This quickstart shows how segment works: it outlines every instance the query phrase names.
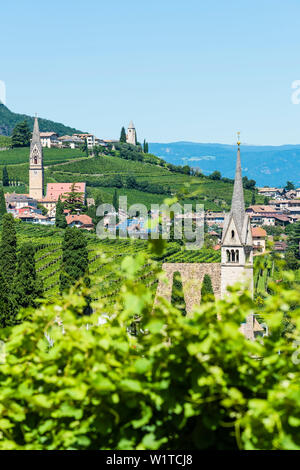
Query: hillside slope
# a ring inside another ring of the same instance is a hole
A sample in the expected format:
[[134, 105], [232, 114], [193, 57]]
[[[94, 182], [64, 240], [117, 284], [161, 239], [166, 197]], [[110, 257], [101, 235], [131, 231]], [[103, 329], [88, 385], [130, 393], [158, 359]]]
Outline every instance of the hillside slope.
[[[162, 166], [138, 161], [126, 160], [115, 155], [100, 155], [96, 157], [84, 157], [80, 150], [62, 149], [45, 149], [44, 155], [45, 167], [45, 185], [49, 182], [74, 182], [83, 181], [87, 182], [88, 196], [96, 197], [97, 193], [101, 195], [104, 202], [111, 203], [113, 199], [114, 188], [118, 190], [118, 195], [127, 195], [129, 204], [138, 203], [144, 203], [149, 209], [151, 204], [162, 203], [168, 194], [180, 193], [184, 187], [187, 195], [181, 201], [185, 203], [203, 203], [206, 210], [229, 210], [233, 188], [233, 184], [222, 181], [214, 181], [206, 177], [197, 177], [174, 172]], [[29, 149], [14, 149], [0, 152], [0, 173], [4, 165], [7, 165], [8, 174], [11, 179], [19, 181], [28, 185], [28, 167]], [[141, 186], [142, 182], [164, 189], [162, 193], [156, 192], [150, 188], [146, 189]], [[245, 200], [247, 205], [251, 204], [252, 195], [251, 191], [245, 189]], [[128, 187], [127, 177], [134, 177], [137, 185]], [[263, 202], [263, 198], [257, 196], [257, 203]]]
[[[25, 120], [26, 119], [29, 125], [30, 129], [33, 129], [34, 117], [28, 116], [29, 115], [15, 113], [11, 111], [4, 105], [0, 103], [0, 135], [8, 136], [11, 135], [12, 131], [16, 124]], [[59, 136], [64, 135], [76, 133], [80, 133], [81, 131], [63, 124], [55, 122], [50, 120], [39, 118], [39, 127], [41, 132], [51, 131], [56, 132]]]

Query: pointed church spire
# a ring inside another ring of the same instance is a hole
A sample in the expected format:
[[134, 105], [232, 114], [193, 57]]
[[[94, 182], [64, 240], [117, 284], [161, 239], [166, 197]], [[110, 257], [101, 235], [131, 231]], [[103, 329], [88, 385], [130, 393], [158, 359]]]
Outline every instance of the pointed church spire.
[[245, 216], [245, 209], [244, 196], [242, 176], [241, 165], [240, 153], [240, 149], [239, 132], [238, 134], [238, 140], [237, 144], [238, 144], [237, 156], [235, 176], [233, 194], [232, 198], [231, 211], [233, 215], [239, 230], [241, 232]]
[[129, 124], [128, 129], [135, 129], [132, 119]]
[[40, 134], [38, 120], [37, 116], [36, 115], [34, 122], [33, 132], [32, 136], [31, 145], [31, 149], [36, 145], [38, 146], [39, 150], [42, 150], [41, 142], [40, 138]]

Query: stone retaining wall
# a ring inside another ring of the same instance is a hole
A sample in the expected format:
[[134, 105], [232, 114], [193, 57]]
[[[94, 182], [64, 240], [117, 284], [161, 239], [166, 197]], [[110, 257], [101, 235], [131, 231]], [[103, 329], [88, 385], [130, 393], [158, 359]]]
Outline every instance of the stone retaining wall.
[[181, 275], [185, 300], [187, 313], [191, 312], [193, 308], [193, 305], [198, 305], [201, 300], [201, 290], [203, 279], [205, 274], [208, 274], [211, 278], [214, 293], [216, 298], [220, 298], [221, 294], [221, 263], [164, 263], [162, 268], [166, 275], [167, 282], [160, 281], [157, 290], [156, 297], [160, 296], [165, 298], [170, 302], [172, 290], [174, 272], [178, 271]]

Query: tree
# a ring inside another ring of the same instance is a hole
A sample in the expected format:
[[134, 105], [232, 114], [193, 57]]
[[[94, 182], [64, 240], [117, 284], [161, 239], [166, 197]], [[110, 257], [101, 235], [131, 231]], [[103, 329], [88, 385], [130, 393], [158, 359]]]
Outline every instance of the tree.
[[186, 306], [184, 297], [182, 281], [180, 272], [176, 271], [173, 276], [173, 281], [171, 299], [171, 304], [180, 311], [182, 315], [186, 316]]
[[73, 214], [85, 211], [84, 200], [84, 194], [81, 192], [76, 191], [76, 183], [73, 183], [71, 187], [71, 191], [65, 194], [66, 195], [66, 199], [64, 201], [64, 208], [70, 211], [71, 214]]
[[12, 214], [5, 214], [2, 218], [2, 235], [0, 249], [0, 271], [4, 276], [9, 286], [12, 284], [16, 267], [17, 257], [16, 251], [17, 243], [15, 224], [15, 221]]
[[62, 259], [62, 264], [60, 278], [60, 291], [61, 293], [67, 290], [83, 277], [85, 283], [89, 284], [88, 275], [88, 259], [87, 242], [85, 237], [83, 231], [75, 227], [73, 228], [67, 227], [65, 231], [62, 247], [63, 252]]
[[296, 257], [294, 252], [290, 250], [287, 250], [285, 254], [286, 269], [291, 270], [297, 270], [299, 267], [299, 262]]
[[213, 180], [220, 180], [221, 178], [221, 173], [218, 171], [214, 171], [213, 173], [209, 175], [209, 178]]
[[24, 243], [21, 247], [18, 257], [17, 268], [14, 281], [13, 290], [18, 308], [22, 307], [23, 308], [32, 307], [36, 308], [39, 304], [37, 298], [41, 297], [43, 293], [42, 283], [37, 277], [34, 257], [35, 253], [34, 246], [30, 243]]
[[204, 277], [201, 289], [201, 302], [212, 302], [215, 300], [214, 293], [212, 285], [211, 278], [208, 274], [205, 274]]
[[2, 179], [2, 184], [4, 187], [9, 186], [9, 178], [6, 166], [4, 166], [2, 174], [3, 174]]
[[112, 186], [117, 188], [121, 188], [123, 187], [123, 183], [122, 178], [120, 175], [115, 175], [112, 180]]
[[93, 224], [96, 226], [99, 221], [102, 218], [96, 215], [97, 208], [104, 203], [104, 201], [101, 193], [99, 191], [95, 199], [95, 203], [87, 208], [87, 215], [91, 217], [93, 221]]
[[4, 274], [0, 271], [0, 328], [4, 328], [16, 324], [17, 309], [16, 307], [15, 300], [13, 296], [11, 291], [11, 287], [7, 281]]
[[148, 153], [148, 144], [144, 138], [143, 145], [143, 151], [144, 153]]
[[2, 187], [0, 187], [0, 220], [2, 219], [3, 215], [7, 213], [5, 197], [4, 192]]
[[14, 217], [10, 214], [5, 214], [2, 218], [2, 235], [0, 249], [0, 326], [3, 327], [9, 326], [16, 323], [16, 315], [17, 311], [13, 294], [14, 294], [14, 290], [12, 286], [15, 273], [17, 256], [16, 253], [16, 249], [17, 243]]
[[289, 249], [298, 260], [300, 259], [300, 221], [296, 222], [298, 223], [294, 223], [288, 237], [288, 247]]
[[26, 120], [24, 120], [24, 121], [16, 125], [12, 133], [12, 147], [27, 147], [30, 145], [31, 133], [28, 124]]
[[126, 132], [124, 127], [122, 127], [120, 135], [120, 142], [125, 143], [126, 143]]
[[252, 179], [250, 181], [247, 176], [245, 176], [242, 178], [243, 182], [243, 186], [245, 189], [254, 190], [256, 183], [256, 181]]
[[66, 218], [64, 212], [64, 205], [62, 202], [60, 196], [56, 205], [56, 209], [55, 226], [61, 228], [65, 228], [67, 227], [67, 223]]
[[286, 192], [292, 190], [296, 189], [295, 188], [295, 186], [292, 182], [288, 181], [287, 182], [285, 188], [284, 188]]
[[126, 187], [129, 189], [136, 189], [137, 187], [137, 182], [134, 176], [128, 176], [126, 179]]
[[119, 204], [117, 191], [115, 188], [113, 196], [113, 207], [114, 207], [116, 212], [118, 212], [119, 208]]
[[87, 140], [85, 137], [84, 142], [81, 147], [82, 153], [83, 151], [86, 155], [87, 158], [89, 155], [89, 150]]
[[255, 190], [252, 190], [251, 205], [255, 205], [256, 201], [256, 197]]

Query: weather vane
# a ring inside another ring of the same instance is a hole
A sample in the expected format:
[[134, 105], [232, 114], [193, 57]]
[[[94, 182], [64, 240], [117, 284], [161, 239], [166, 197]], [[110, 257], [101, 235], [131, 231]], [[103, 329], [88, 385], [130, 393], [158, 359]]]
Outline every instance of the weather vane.
[[240, 132], [237, 132], [237, 145], [240, 146]]

